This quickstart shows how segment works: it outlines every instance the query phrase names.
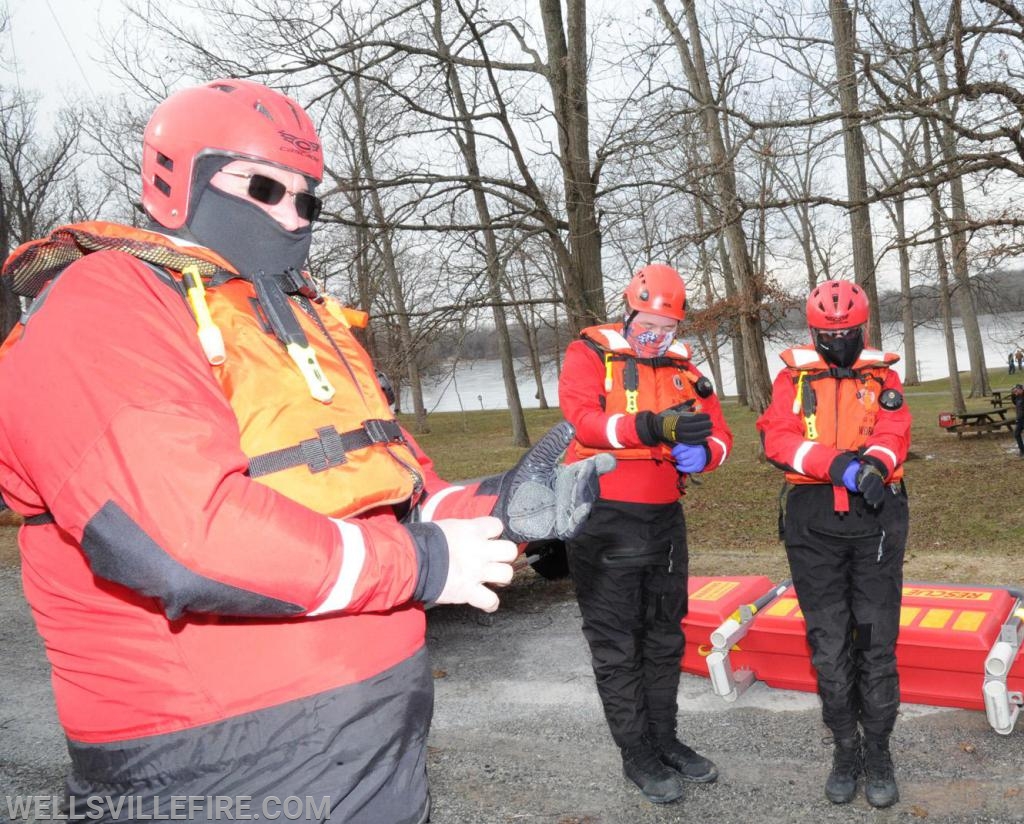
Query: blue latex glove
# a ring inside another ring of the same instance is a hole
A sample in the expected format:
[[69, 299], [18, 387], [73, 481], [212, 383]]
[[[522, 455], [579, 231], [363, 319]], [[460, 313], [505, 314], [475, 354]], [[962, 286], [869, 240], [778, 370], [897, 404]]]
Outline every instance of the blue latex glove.
[[847, 490], [851, 492], [858, 492], [857, 479], [857, 475], [861, 466], [861, 462], [857, 460], [852, 460], [843, 473], [842, 478], [843, 483]]
[[702, 445], [696, 445], [681, 443], [672, 447], [671, 453], [679, 473], [689, 474], [701, 472], [707, 464], [707, 449]]

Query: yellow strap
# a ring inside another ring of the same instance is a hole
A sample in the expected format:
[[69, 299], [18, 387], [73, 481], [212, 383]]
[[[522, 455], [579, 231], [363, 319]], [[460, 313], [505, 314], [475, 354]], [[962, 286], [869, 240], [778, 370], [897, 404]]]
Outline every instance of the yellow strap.
[[612, 391], [613, 385], [613, 374], [612, 353], [607, 352], [604, 357], [606, 370], [605, 371], [605, 380], [604, 385], [606, 393]]
[[[793, 406], [793, 410], [794, 414], [802, 414], [804, 386], [807, 376], [805, 372], [801, 372], [797, 384], [797, 388]], [[805, 437], [810, 440], [818, 440], [818, 432], [816, 426], [816, 412], [808, 416], [804, 415], [803, 418], [805, 426]]]
[[197, 333], [202, 347], [209, 363], [215, 366], [223, 364], [227, 360], [222, 333], [213, 321], [206, 299], [205, 289], [199, 269], [195, 264], [188, 264], [181, 270], [188, 300], [197, 324]]

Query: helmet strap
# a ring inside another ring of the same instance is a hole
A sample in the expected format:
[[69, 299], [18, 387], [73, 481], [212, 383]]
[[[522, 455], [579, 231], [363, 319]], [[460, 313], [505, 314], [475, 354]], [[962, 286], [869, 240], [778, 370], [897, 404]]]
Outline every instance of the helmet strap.
[[628, 335], [630, 325], [639, 313], [639, 310], [633, 309], [627, 305], [627, 312], [624, 319], [624, 323], [623, 334], [624, 336]]

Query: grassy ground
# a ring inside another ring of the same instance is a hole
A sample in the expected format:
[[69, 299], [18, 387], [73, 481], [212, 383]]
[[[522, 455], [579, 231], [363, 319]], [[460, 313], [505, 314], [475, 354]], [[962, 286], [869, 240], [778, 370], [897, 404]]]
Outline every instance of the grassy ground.
[[[1018, 556], [1024, 536], [1024, 499], [1021, 494], [1024, 468], [1010, 433], [956, 437], [937, 426], [939, 412], [950, 409], [948, 381], [944, 379], [908, 389], [907, 396], [914, 418], [912, 453], [905, 472], [911, 500], [911, 529], [906, 568], [908, 580], [1024, 585], [1024, 566]], [[695, 574], [765, 574], [779, 580], [787, 576], [784, 552], [775, 535], [781, 472], [762, 460], [752, 412], [726, 399], [724, 410], [735, 437], [734, 451], [726, 465], [692, 485], [685, 501], [691, 539], [691, 571]], [[479, 412], [434, 414], [430, 418], [432, 432], [417, 437], [446, 479], [478, 478], [511, 465], [523, 451], [510, 445], [507, 412], [483, 411]], [[561, 417], [558, 410], [528, 410], [528, 426], [534, 440]], [[0, 563], [16, 564], [15, 528], [0, 528]], [[1014, 380], [998, 369], [991, 372], [994, 389], [1008, 389]], [[968, 409], [989, 409], [987, 399], [968, 401]]]

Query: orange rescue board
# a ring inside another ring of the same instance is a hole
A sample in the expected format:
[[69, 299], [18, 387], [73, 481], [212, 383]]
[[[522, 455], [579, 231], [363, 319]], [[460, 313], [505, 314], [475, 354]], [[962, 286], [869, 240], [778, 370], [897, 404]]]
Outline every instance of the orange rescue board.
[[[979, 586], [907, 583], [903, 589], [899, 637], [896, 649], [902, 700], [914, 703], [984, 710], [985, 661], [1016, 599], [1006, 590]], [[782, 595], [755, 615], [746, 636], [731, 649], [729, 657], [735, 670], [748, 669], [769, 686], [814, 692], [817, 683], [805, 637], [805, 626], [793, 587], [787, 588]], [[711, 650], [710, 633], [738, 608], [771, 589], [773, 583], [764, 576], [690, 578], [690, 613], [682, 622], [687, 641], [681, 665], [684, 671], [705, 676], [709, 673], [704, 660]], [[1024, 655], [1018, 654], [1008, 674], [1007, 686], [1010, 691], [1024, 691]]]

